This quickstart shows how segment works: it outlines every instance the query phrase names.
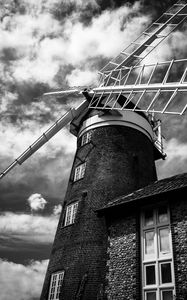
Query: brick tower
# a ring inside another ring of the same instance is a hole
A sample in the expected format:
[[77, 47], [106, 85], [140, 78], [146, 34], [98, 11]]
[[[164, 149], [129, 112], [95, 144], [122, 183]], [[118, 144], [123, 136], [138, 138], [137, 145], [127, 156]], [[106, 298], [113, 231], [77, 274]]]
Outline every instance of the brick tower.
[[118, 112], [114, 111], [92, 109], [88, 110], [76, 119], [71, 122], [70, 132], [77, 136], [77, 149], [74, 160], [59, 222], [54, 242], [41, 296], [41, 300], [54, 299], [62, 299], [66, 300], [81, 299], [88, 300], [105, 299], [104, 293], [105, 283], [107, 252], [107, 231], [104, 217], [98, 216], [96, 210], [104, 206], [110, 200], [144, 186], [156, 180], [157, 178], [154, 160], [160, 158], [159, 152], [154, 145], [152, 128], [145, 114], [129, 111]]

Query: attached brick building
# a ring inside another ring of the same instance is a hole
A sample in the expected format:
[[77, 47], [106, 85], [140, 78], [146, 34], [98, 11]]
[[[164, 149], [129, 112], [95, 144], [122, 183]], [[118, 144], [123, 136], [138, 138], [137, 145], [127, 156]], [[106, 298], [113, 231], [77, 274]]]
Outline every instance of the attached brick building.
[[168, 300], [172, 299], [187, 300], [187, 204], [186, 200], [187, 188], [187, 173], [186, 173], [155, 182], [130, 194], [118, 198], [110, 202], [104, 207], [98, 211], [100, 215], [105, 215], [107, 221], [108, 231], [108, 250], [106, 284], [106, 291], [107, 299], [113, 300], [124, 299], [151, 299]]

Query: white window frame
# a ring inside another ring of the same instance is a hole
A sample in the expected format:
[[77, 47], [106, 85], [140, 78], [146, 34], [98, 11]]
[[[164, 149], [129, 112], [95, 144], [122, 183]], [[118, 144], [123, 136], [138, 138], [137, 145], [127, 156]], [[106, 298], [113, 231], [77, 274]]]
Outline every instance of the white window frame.
[[[176, 292], [175, 289], [174, 265], [173, 262], [173, 254], [171, 234], [170, 215], [169, 209], [167, 204], [160, 204], [160, 207], [163, 206], [167, 207], [167, 212], [168, 220], [162, 223], [158, 223], [158, 211], [159, 207], [147, 207], [142, 210], [141, 217], [141, 258], [142, 280], [142, 299], [147, 300], [146, 292], [156, 292], [156, 300], [163, 300], [162, 293], [164, 291], [173, 291], [173, 298]], [[169, 241], [170, 251], [162, 252], [160, 250], [160, 230], [160, 229], [169, 228]], [[145, 254], [145, 233], [149, 231], [154, 231], [154, 237], [153, 244], [155, 250], [153, 254]], [[169, 283], [161, 283], [161, 264], [165, 263], [171, 263], [171, 277], [172, 281]], [[151, 266], [155, 264], [155, 284], [146, 285], [146, 266]], [[153, 209], [153, 225], [145, 226], [145, 213], [146, 209]]]
[[92, 131], [88, 131], [82, 135], [81, 142], [81, 146], [82, 146], [90, 142], [91, 140], [92, 135]]
[[63, 271], [57, 271], [59, 272], [52, 273], [50, 282], [50, 286], [49, 291], [48, 300], [59, 300], [60, 295], [60, 291], [63, 281], [64, 277], [64, 273], [66, 272]]
[[79, 180], [83, 178], [84, 178], [85, 171], [86, 167], [86, 162], [85, 162], [81, 164], [75, 168], [74, 178], [74, 182]]
[[66, 212], [64, 226], [68, 226], [69, 225], [74, 224], [77, 211], [78, 207], [78, 202], [78, 201], [71, 204], [66, 207]]

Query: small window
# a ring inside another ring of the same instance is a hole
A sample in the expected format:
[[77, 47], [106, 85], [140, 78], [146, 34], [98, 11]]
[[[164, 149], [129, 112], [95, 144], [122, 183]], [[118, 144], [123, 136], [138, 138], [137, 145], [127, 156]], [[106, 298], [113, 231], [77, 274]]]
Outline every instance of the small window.
[[49, 291], [49, 295], [48, 300], [59, 300], [60, 295], [60, 291], [62, 284], [64, 276], [64, 271], [59, 271], [61, 272], [56, 272], [51, 275], [50, 287]]
[[74, 223], [76, 214], [77, 212], [78, 206], [78, 202], [76, 202], [72, 204], [67, 206], [66, 211], [65, 221], [64, 226], [66, 226]]
[[84, 163], [75, 168], [74, 181], [74, 182], [78, 180], [83, 178], [85, 173], [86, 165], [86, 163]]
[[87, 132], [82, 135], [81, 146], [82, 146], [90, 142], [91, 140], [92, 133], [93, 132], [89, 131]]

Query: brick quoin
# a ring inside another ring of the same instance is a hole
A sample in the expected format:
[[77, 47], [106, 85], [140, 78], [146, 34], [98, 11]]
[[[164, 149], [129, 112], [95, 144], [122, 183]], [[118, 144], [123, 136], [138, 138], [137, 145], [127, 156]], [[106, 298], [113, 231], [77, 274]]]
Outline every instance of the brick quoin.
[[181, 300], [187, 300], [187, 210], [186, 193], [175, 193], [172, 197], [176, 200], [171, 202], [170, 208], [171, 210], [171, 225], [172, 237], [174, 260], [175, 279], [176, 287], [176, 299]]
[[[40, 300], [47, 300], [48, 296], [51, 274], [56, 271], [64, 270], [65, 273], [60, 296], [60, 300], [71, 300], [75, 299], [88, 300], [105, 299], [106, 295], [104, 291], [106, 285], [108, 234], [105, 217], [97, 214], [96, 210], [103, 206], [114, 198], [128, 193], [134, 190], [144, 186], [156, 180], [156, 172], [154, 160], [154, 151], [152, 142], [145, 134], [138, 130], [127, 126], [113, 125], [108, 124], [108, 126], [100, 126], [91, 129], [92, 133], [91, 142], [81, 147], [81, 136], [78, 136], [77, 144], [77, 148], [63, 205], [63, 209], [60, 218], [53, 246]], [[74, 225], [63, 227], [66, 206], [75, 201], [79, 201], [78, 209]], [[73, 182], [74, 172], [75, 168], [82, 162], [86, 162], [86, 171], [83, 179]], [[134, 287], [136, 283], [135, 278], [130, 278], [128, 283], [132, 282]], [[82, 281], [84, 283], [81, 294], [78, 296]], [[134, 244], [135, 236], [133, 232], [131, 238]], [[133, 221], [134, 225], [130, 225], [129, 229], [136, 225]], [[129, 292], [129, 297], [133, 292]], [[119, 298], [109, 298], [112, 299], [121, 299]]]

